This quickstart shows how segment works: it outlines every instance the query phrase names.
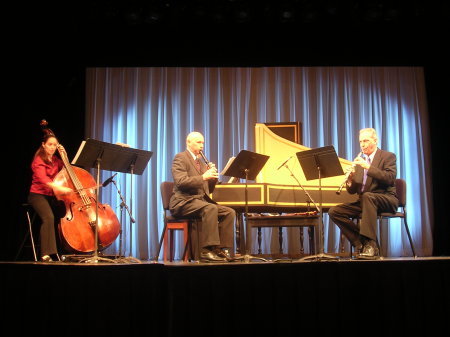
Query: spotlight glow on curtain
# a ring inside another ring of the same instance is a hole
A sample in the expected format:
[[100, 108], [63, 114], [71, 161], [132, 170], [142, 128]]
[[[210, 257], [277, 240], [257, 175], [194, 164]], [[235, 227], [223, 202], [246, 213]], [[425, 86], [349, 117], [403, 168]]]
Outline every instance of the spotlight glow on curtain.
[[[333, 144], [339, 157], [352, 160], [359, 151], [358, 130], [365, 127], [373, 127], [378, 131], [380, 148], [397, 153], [398, 176], [407, 180], [408, 219], [418, 255], [431, 256], [432, 248], [432, 208], [428, 125], [423, 70], [416, 67], [307, 67], [233, 68], [91, 68], [87, 70], [87, 84], [86, 137], [112, 143], [121, 142], [136, 148], [155, 152], [142, 176], [117, 175], [118, 185], [127, 201], [132, 203], [132, 210], [136, 223], [130, 226], [128, 215], [120, 208], [121, 200], [111, 184], [101, 192], [102, 201], [110, 204], [121, 217], [124, 231], [122, 235], [123, 252], [144, 260], [152, 258], [156, 255], [163, 224], [159, 184], [165, 180], [171, 180], [171, 161], [176, 153], [185, 149], [185, 136], [194, 129], [205, 134], [205, 154], [221, 169], [229, 159], [243, 149], [254, 151], [254, 123], [300, 121], [302, 125], [303, 145], [313, 148]], [[388, 254], [395, 256], [410, 255], [410, 248], [403, 228], [400, 223], [383, 230], [383, 242]], [[339, 230], [325, 216], [325, 252], [337, 252], [339, 248]], [[265, 252], [270, 251], [271, 234], [265, 236], [263, 246]], [[107, 249], [115, 252], [119, 249], [120, 239]], [[110, 176], [111, 172], [102, 172], [102, 179]], [[289, 237], [285, 236], [286, 245], [293, 245]]]

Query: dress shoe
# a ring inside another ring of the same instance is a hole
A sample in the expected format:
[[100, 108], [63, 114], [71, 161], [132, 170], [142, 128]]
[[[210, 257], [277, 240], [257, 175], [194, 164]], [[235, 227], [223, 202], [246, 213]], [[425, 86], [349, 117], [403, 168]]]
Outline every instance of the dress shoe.
[[41, 261], [44, 262], [53, 262], [53, 260], [49, 255], [45, 255], [41, 257]]
[[375, 241], [371, 240], [365, 244], [363, 249], [361, 253], [357, 255], [357, 258], [364, 259], [375, 259], [379, 258], [379, 249]]
[[222, 253], [223, 253], [226, 259], [233, 259], [232, 257], [229, 249], [222, 249]]
[[228, 260], [232, 260], [232, 258], [229, 249], [223, 248], [216, 248], [214, 251], [215, 254], [220, 257]]
[[226, 262], [226, 259], [222, 257], [219, 256], [212, 251], [206, 250], [202, 250], [202, 251], [200, 254], [200, 260], [203, 262]]
[[352, 242], [352, 244], [354, 248], [354, 250], [356, 254], [360, 254], [363, 249], [363, 245], [362, 245], [361, 241], [357, 240], [357, 241]]

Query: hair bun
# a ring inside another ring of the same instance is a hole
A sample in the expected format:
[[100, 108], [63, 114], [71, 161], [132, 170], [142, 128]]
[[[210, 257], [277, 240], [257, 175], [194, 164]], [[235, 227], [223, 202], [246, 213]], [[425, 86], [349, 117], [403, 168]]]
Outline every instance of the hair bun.
[[40, 123], [41, 128], [44, 133], [44, 137], [48, 137], [52, 136], [55, 137], [55, 135], [52, 130], [48, 127], [48, 123], [44, 118]]

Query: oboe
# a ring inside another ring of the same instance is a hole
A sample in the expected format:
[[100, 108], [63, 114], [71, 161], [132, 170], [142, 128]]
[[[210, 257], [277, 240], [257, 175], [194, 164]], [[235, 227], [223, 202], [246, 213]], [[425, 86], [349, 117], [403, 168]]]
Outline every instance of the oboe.
[[[341, 191], [346, 183], [355, 166], [355, 164], [352, 164], [351, 167], [348, 168], [345, 174], [345, 177], [340, 186], [336, 192], [336, 194], [340, 195]], [[356, 156], [358, 157], [362, 156], [363, 152], [361, 152]]]
[[200, 150], [199, 152], [206, 164], [209, 170], [210, 166], [210, 163], [204, 154], [203, 151]]

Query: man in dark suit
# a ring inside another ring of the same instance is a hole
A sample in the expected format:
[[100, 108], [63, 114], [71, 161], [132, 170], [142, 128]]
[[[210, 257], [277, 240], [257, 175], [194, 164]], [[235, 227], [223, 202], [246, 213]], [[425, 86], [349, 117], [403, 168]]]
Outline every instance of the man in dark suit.
[[[377, 213], [382, 212], [395, 212], [399, 206], [395, 187], [396, 173], [396, 154], [377, 148], [378, 138], [375, 129], [371, 128], [360, 129], [359, 138], [361, 153], [353, 160], [352, 170], [346, 183], [347, 191], [351, 194], [359, 193], [358, 201], [351, 203], [346, 203], [338, 205], [329, 209], [328, 213], [331, 219], [341, 230], [355, 248], [358, 258], [369, 259], [379, 257], [379, 247], [376, 239], [377, 227]], [[359, 227], [351, 220], [361, 215]]]
[[219, 262], [230, 261], [232, 258], [229, 250], [233, 247], [234, 234], [234, 224], [236, 215], [234, 210], [228, 207], [216, 204], [208, 195], [212, 192], [218, 180], [218, 173], [214, 164], [210, 162], [207, 164], [200, 159], [200, 152], [203, 151], [204, 143], [204, 138], [202, 134], [198, 132], [191, 132], [186, 139], [186, 150], [175, 155], [172, 165], [172, 173], [174, 181], [174, 192], [169, 204], [169, 208], [173, 216], [188, 216], [197, 215], [201, 217], [202, 221], [199, 236], [201, 249], [200, 256], [201, 261], [210, 262]]

